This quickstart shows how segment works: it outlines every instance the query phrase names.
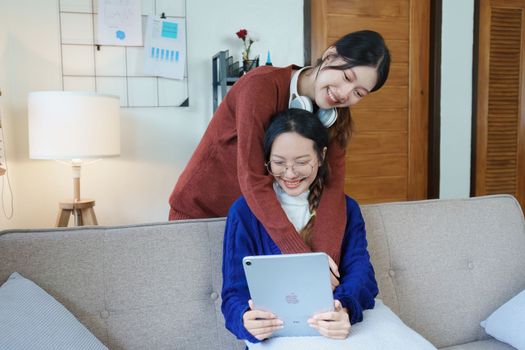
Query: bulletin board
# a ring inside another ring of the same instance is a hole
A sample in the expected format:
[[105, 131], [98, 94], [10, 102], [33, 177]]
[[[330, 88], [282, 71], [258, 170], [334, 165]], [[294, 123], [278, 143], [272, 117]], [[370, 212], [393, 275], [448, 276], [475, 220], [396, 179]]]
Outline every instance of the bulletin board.
[[[97, 45], [97, 2], [102, 0], [59, 0], [60, 42], [61, 49], [62, 87], [64, 91], [92, 91], [120, 96], [121, 107], [189, 107], [189, 101], [187, 67], [187, 58], [184, 79], [180, 80], [151, 76], [143, 74], [144, 46], [129, 46]], [[164, 16], [168, 18], [182, 18], [186, 28], [186, 0], [142, 0], [142, 17], [143, 33], [148, 15]]]

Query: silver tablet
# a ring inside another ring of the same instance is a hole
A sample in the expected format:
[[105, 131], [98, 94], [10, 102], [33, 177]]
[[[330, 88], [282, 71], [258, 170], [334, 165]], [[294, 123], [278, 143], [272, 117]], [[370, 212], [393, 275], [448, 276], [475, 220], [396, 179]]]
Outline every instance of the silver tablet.
[[333, 310], [333, 297], [330, 280], [328, 257], [325, 253], [306, 253], [300, 254], [248, 256], [243, 259], [243, 264], [251, 297], [255, 308], [271, 312], [284, 322], [284, 328], [276, 332], [271, 336], [319, 336], [318, 331], [308, 325], [307, 320], [314, 314]]

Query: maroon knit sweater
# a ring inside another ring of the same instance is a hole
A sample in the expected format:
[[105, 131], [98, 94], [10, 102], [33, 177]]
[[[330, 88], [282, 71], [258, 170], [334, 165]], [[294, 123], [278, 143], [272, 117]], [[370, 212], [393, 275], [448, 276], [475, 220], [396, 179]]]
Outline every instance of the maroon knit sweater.
[[[293, 66], [282, 68], [265, 66], [255, 69], [238, 80], [225, 97], [210, 122], [207, 129], [184, 171], [180, 176], [170, 197], [170, 220], [181, 218], [206, 218], [226, 216], [229, 208], [241, 194], [245, 197], [250, 208], [267, 230], [273, 240], [283, 253], [299, 253], [312, 251], [303, 241], [283, 211], [272, 186], [273, 178], [265, 173], [263, 146], [264, 133], [273, 115], [288, 108], [289, 88]], [[312, 238], [313, 251], [325, 251], [338, 263], [346, 221], [344, 192], [345, 152], [333, 139], [329, 145], [327, 158], [330, 168], [330, 179], [324, 189], [318, 210]]]

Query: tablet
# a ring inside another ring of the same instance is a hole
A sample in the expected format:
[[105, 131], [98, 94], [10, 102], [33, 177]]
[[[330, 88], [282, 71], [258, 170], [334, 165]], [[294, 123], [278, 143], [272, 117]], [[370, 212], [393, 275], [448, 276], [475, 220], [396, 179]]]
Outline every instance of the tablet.
[[307, 253], [299, 254], [248, 256], [243, 259], [243, 265], [251, 297], [255, 308], [273, 313], [284, 322], [283, 328], [275, 332], [271, 336], [319, 336], [318, 331], [308, 325], [307, 320], [314, 314], [333, 310], [334, 306], [333, 295], [331, 287], [328, 257], [325, 253]]

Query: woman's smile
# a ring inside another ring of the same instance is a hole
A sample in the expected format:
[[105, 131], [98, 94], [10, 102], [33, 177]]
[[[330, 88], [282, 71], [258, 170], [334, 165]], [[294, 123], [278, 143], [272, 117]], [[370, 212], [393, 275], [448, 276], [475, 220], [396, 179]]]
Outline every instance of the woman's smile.
[[301, 182], [305, 179], [288, 180], [281, 178], [280, 181], [285, 187], [290, 189], [294, 189], [300, 186]]
[[340, 104], [341, 102], [339, 98], [334, 94], [330, 88], [331, 87], [327, 87], [327, 94], [331, 103], [335, 105]]

